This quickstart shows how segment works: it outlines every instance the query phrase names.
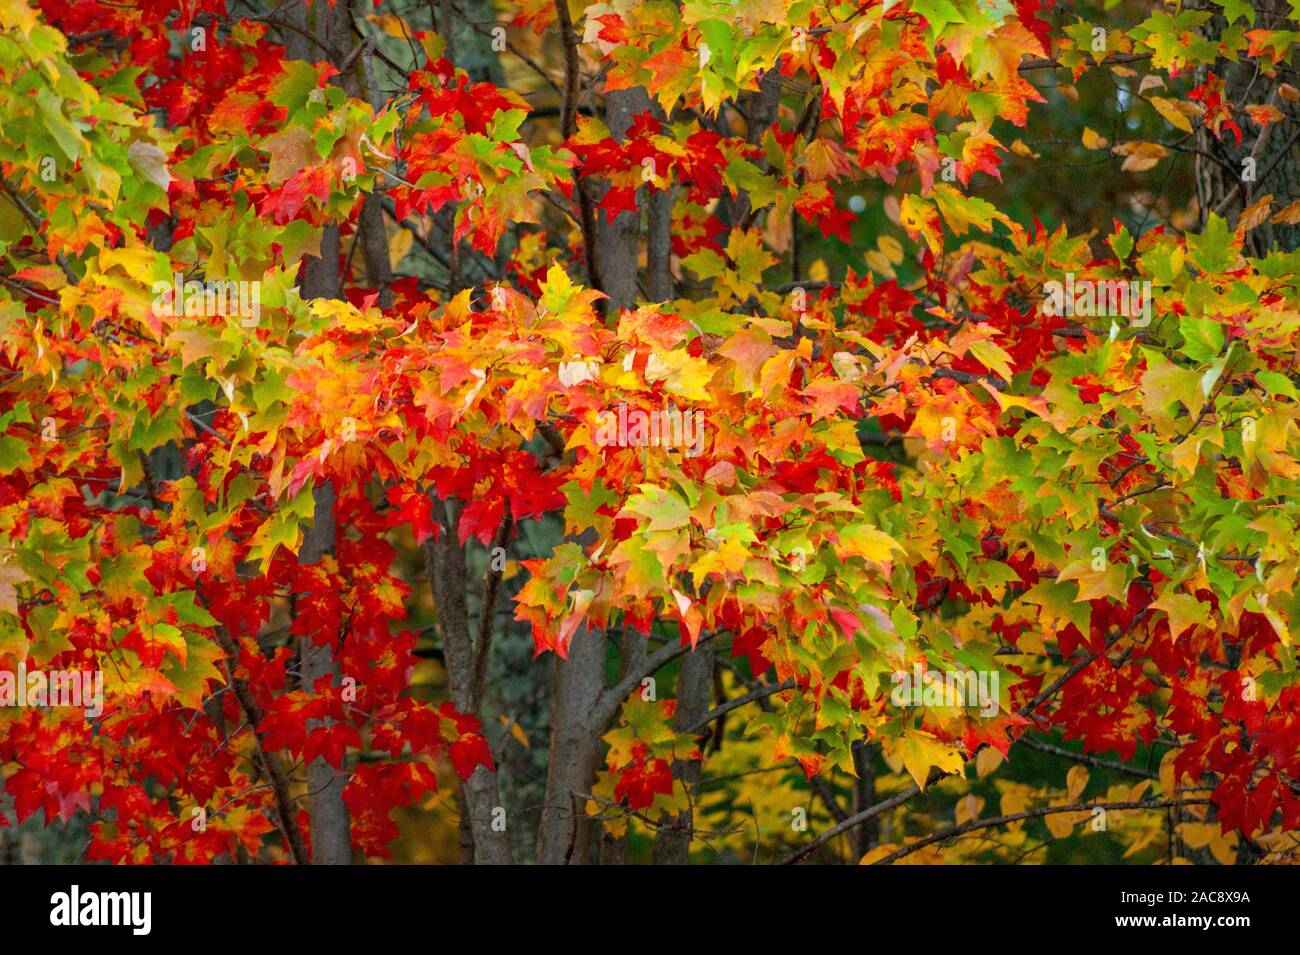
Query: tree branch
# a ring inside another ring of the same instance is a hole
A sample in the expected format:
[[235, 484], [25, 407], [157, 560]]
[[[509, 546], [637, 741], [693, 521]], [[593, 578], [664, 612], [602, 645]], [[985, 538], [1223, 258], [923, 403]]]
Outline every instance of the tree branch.
[[731, 711], [747, 704], [796, 687], [795, 680], [791, 678], [780, 683], [758, 687], [750, 692], [726, 702], [711, 710], [699, 721], [688, 728], [687, 732], [691, 734], [697, 734], [713, 722]]
[[1158, 774], [1140, 767], [1131, 766], [1085, 753], [1077, 753], [1056, 745], [1027, 736], [1018, 738], [1017, 743], [1042, 752], [1067, 758], [1073, 761], [1087, 764], [1092, 766], [1152, 780], [1159, 779]]
[[270, 783], [276, 806], [276, 821], [295, 863], [305, 866], [309, 860], [302, 834], [298, 827], [290, 796], [288, 779], [277, 755], [265, 750], [261, 733], [257, 728], [262, 718], [262, 713], [246, 682], [234, 676], [233, 666], [238, 657], [238, 649], [233, 638], [222, 626], [213, 629], [217, 642], [227, 657], [220, 665], [228, 686], [232, 689], [252, 732], [255, 762], [263, 769]]
[[[0, 186], [15, 206], [29, 222], [39, 236], [44, 219], [35, 212], [7, 182], [0, 181]], [[59, 253], [53, 257], [64, 273], [71, 285], [77, 285], [79, 280], [63, 253]]]
[[1104, 810], [1163, 809], [1192, 805], [1207, 805], [1212, 803], [1207, 796], [1176, 800], [1132, 801], [1105, 803], [1078, 803], [1065, 806], [1043, 807], [997, 817], [971, 821], [931, 835], [903, 847], [875, 862], [876, 865], [887, 865], [930, 845], [963, 835], [970, 832], [1027, 819], [1068, 812], [1090, 812], [1099, 808]]
[[[689, 645], [684, 645], [679, 642], [669, 642], [644, 658], [640, 666], [631, 669], [618, 683], [604, 691], [597, 703], [595, 725], [602, 727], [608, 726], [613, 719], [620, 705], [646, 677], [652, 675], [663, 666], [692, 649]], [[713, 639], [714, 633], [709, 633], [700, 636], [697, 644]]]
[[[839, 835], [873, 818], [886, 810], [901, 805], [920, 793], [923, 788], [915, 783], [888, 799], [873, 805], [849, 818], [816, 838], [783, 860], [782, 865], [788, 865], [797, 862]], [[1016, 711], [1018, 716], [1027, 716], [1058, 691], [1101, 654], [1091, 652], [1082, 657], [1049, 687]], [[1128, 628], [1107, 641], [1106, 650], [1134, 630], [1149, 611], [1144, 609], [1134, 619]], [[950, 774], [933, 769], [926, 781], [927, 787]]]

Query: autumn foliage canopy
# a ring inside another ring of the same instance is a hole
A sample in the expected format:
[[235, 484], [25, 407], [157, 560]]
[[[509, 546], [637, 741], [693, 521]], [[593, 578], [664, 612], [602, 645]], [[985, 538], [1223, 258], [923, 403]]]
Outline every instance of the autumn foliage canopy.
[[1300, 502], [1300, 187], [1295, 172], [1297, 10], [1242, 2], [1057, 5], [1036, 0], [686, 0], [244, 3], [233, 0], [5, 0], [0, 18], [0, 670], [101, 675], [103, 710], [0, 703], [0, 826], [58, 830], [86, 862], [453, 861], [1011, 861], [1073, 858], [1245, 862], [1286, 858], [1300, 822], [1300, 680], [1296, 659]]

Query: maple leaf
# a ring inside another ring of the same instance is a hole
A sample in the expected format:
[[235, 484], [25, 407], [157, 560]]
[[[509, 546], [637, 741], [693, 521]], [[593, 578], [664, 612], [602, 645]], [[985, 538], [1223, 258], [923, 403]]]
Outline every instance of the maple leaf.
[[326, 725], [311, 729], [301, 743], [301, 747], [304, 761], [310, 763], [319, 757], [336, 769], [340, 769], [348, 747], [359, 748], [362, 744], [361, 735], [357, 728], [349, 723], [333, 721]]
[[923, 789], [927, 786], [931, 769], [937, 769], [945, 773], [960, 773], [965, 763], [960, 753], [954, 746], [944, 743], [930, 733], [909, 729], [900, 737], [892, 739], [886, 738], [884, 745], [886, 755], [900, 760], [917, 785]]
[[441, 527], [434, 518], [432, 512], [432, 503], [427, 494], [423, 494], [409, 485], [398, 485], [388, 489], [386, 495], [388, 502], [397, 509], [390, 518], [390, 526], [410, 523], [417, 546], [422, 545], [431, 537], [436, 539], [441, 531]]
[[485, 738], [480, 733], [466, 733], [457, 737], [448, 747], [448, 755], [458, 776], [463, 780], [468, 780], [479, 766], [483, 766], [490, 770], [494, 768], [492, 757]]

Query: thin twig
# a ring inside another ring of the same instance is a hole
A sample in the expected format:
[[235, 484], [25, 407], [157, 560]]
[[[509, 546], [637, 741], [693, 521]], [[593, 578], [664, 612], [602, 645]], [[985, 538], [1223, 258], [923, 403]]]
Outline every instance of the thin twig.
[[1027, 819], [1068, 812], [1091, 812], [1099, 808], [1108, 811], [1151, 809], [1164, 809], [1192, 805], [1210, 805], [1212, 800], [1202, 797], [1188, 799], [1170, 800], [1141, 800], [1106, 803], [1077, 803], [1064, 806], [1049, 806], [986, 819], [971, 820], [965, 823], [920, 839], [897, 850], [876, 861], [875, 865], [887, 865], [935, 843], [958, 837], [970, 832]]

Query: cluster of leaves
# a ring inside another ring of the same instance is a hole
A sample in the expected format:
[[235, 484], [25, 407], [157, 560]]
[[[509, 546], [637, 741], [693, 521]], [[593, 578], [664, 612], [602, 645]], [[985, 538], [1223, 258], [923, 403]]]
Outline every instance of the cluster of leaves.
[[[349, 752], [373, 756], [351, 770], [345, 793], [359, 850], [382, 855], [397, 832], [389, 811], [418, 801], [436, 785], [435, 769], [447, 758], [463, 776], [491, 759], [475, 718], [409, 698], [416, 632], [403, 626], [409, 587], [394, 572], [388, 520], [359, 484], [341, 483], [335, 552], [308, 566], [294, 557], [313, 512], [308, 476], [317, 472], [323, 420], [294, 396], [332, 402], [321, 386], [353, 351], [366, 351], [365, 322], [336, 327], [332, 312], [303, 303], [293, 287], [298, 258], [318, 245], [321, 219], [353, 210], [359, 185], [331, 172], [363, 161], [358, 143], [366, 132], [382, 142], [387, 124], [322, 80], [328, 71], [278, 61], [251, 26], [234, 31], [222, 52], [238, 81], [189, 94], [194, 122], [165, 131], [152, 123], [148, 105], [165, 91], [142, 82], [143, 92], [96, 55], [69, 56], [66, 39], [24, 7], [9, 6], [4, 20], [4, 80], [33, 94], [6, 101], [5, 188], [35, 219], [4, 231], [14, 296], [5, 303], [4, 526], [3, 652], [11, 665], [104, 673], [106, 707], [94, 723], [76, 711], [4, 710], [3, 758], [12, 766], [4, 784], [19, 820], [43, 809], [47, 820], [92, 808], [96, 817], [87, 858], [132, 861], [263, 857], [272, 821], [292, 814], [304, 830], [306, 812], [276, 803], [284, 759], [343, 766]], [[155, 287], [205, 275], [260, 282], [263, 328], [250, 335], [240, 315], [161, 307]], [[300, 673], [303, 655], [337, 641], [340, 687], [312, 686]], [[150, 453], [166, 445], [183, 448], [185, 476], [157, 480]], [[148, 223], [176, 222], [168, 252], [151, 242]], [[42, 165], [51, 154], [62, 173], [47, 182]], [[155, 45], [168, 35], [160, 16], [147, 41]], [[116, 80], [97, 87], [84, 80], [107, 70]], [[201, 831], [191, 825], [196, 807], [206, 811]], [[354, 455], [338, 474], [366, 464]]]
[[[454, 66], [438, 36], [394, 18], [418, 63], [392, 101], [371, 104], [347, 93], [330, 66], [288, 59], [260, 22], [230, 18], [224, 4], [16, 2], [0, 9], [0, 79], [14, 92], [0, 107], [0, 334], [0, 661], [106, 674], [105, 713], [0, 710], [0, 759], [16, 817], [94, 815], [89, 857], [118, 861], [300, 858], [293, 829], [311, 837], [294, 770], [319, 759], [345, 774], [355, 848], [380, 857], [397, 834], [390, 811], [425, 800], [448, 760], [462, 780], [494, 762], [477, 714], [414, 699], [415, 598], [398, 549], [452, 535], [490, 547], [519, 523], [558, 515], [566, 535], [549, 556], [525, 561], [512, 616], [531, 628], [537, 652], [566, 656], [578, 632], [613, 630], [728, 646], [746, 686], [770, 690], [727, 757], [799, 765], [805, 779], [862, 775], [854, 747], [877, 744], [899, 795], [975, 769], [980, 780], [1021, 740], [1053, 734], [1126, 762], [1168, 749], [1156, 779], [1112, 785], [1103, 801], [1134, 804], [1204, 786], [1184, 841], [1230, 861], [1237, 833], [1267, 848], [1300, 824], [1300, 706], [1295, 654], [1300, 405], [1294, 368], [1300, 316], [1300, 252], [1251, 253], [1247, 235], [1272, 213], [1263, 199], [1231, 224], [1210, 213], [1201, 232], [1116, 227], [1104, 239], [1017, 221], [968, 190], [976, 176], [996, 178], [1041, 94], [1021, 68], [1038, 60], [1075, 74], [1142, 62], [1144, 94], [1220, 57], [1250, 56], [1266, 71], [1289, 61], [1294, 32], [1254, 28], [1252, 9], [1226, 4], [1230, 28], [1213, 44], [1198, 34], [1207, 12], [1158, 9], [1097, 55], [1077, 24], [1055, 37], [1038, 2], [920, 0], [883, 4], [607, 2], [586, 6], [579, 33], [609, 92], [645, 87], [652, 101], [624, 135], [562, 103], [562, 143], [528, 132], [529, 100]], [[673, 721], [675, 706], [632, 697], [611, 733], [596, 802], [655, 822], [691, 805], [672, 764], [714, 757]], [[604, 301], [588, 215], [610, 218], [667, 193], [679, 296], [619, 310]], [[392, 199], [392, 249], [427, 243], [442, 219], [454, 254], [501, 267], [473, 288], [403, 276], [380, 290], [352, 272], [364, 203]], [[873, 180], [887, 186], [889, 228], [860, 266], [832, 283], [781, 269], [794, 229], [846, 242], [856, 219], [843, 195]], [[1151, 323], [1043, 309], [1043, 289], [1069, 275], [1078, 283], [1150, 283]], [[703, 451], [602, 443], [602, 417], [614, 409], [702, 415]], [[895, 705], [892, 676], [918, 668], [995, 676], [993, 708]], [[154, 287], [181, 280], [259, 282], [260, 316], [163, 308]], [[1149, 97], [1170, 126], [1240, 139], [1239, 117], [1209, 78], [1182, 98]], [[344, 295], [304, 300], [298, 269], [338, 223]], [[998, 779], [1002, 814], [1077, 804], [1087, 779], [1074, 775], [1063, 791]], [[717, 117], [770, 80], [798, 93], [762, 128], [732, 129]], [[301, 555], [327, 485], [338, 530], [323, 557]], [[1167, 155], [1157, 143], [1113, 145], [1093, 132], [1084, 146], [1115, 150], [1139, 174]], [[513, 10], [522, 28], [565, 29], [550, 4]], [[307, 680], [304, 659], [331, 646], [337, 676]], [[980, 819], [984, 796], [957, 802], [957, 825]], [[200, 55], [174, 51], [197, 26], [208, 38]], [[156, 475], [167, 448], [184, 458], [178, 477]], [[1143, 847], [1159, 832], [1137, 812], [1130, 817]], [[1066, 832], [1090, 813], [1073, 808], [1050, 823]], [[1003, 825], [1013, 851], [1025, 845], [1021, 820]], [[1264, 105], [1248, 113], [1256, 127], [1281, 118]], [[700, 809], [729, 832], [728, 807]], [[191, 807], [207, 807], [206, 830], [189, 825]]]

